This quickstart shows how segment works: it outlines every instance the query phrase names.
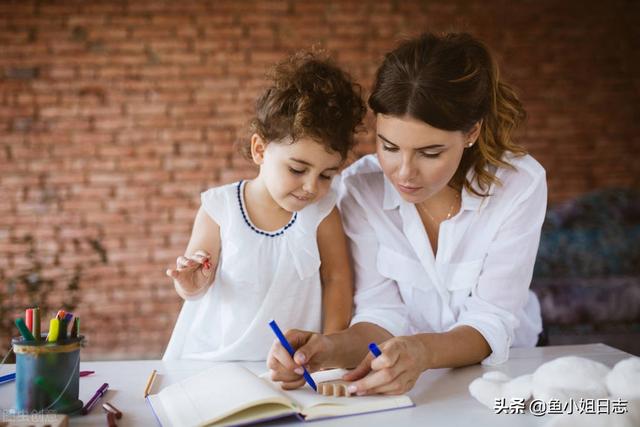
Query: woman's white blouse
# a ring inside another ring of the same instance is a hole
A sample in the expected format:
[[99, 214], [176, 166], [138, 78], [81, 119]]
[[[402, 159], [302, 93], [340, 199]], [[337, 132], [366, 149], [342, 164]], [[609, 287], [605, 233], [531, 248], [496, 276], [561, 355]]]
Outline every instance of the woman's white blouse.
[[377, 324], [395, 336], [429, 332], [444, 332], [461, 325], [471, 326], [482, 334], [492, 349], [491, 355], [484, 360], [483, 364], [498, 364], [507, 360], [510, 346], [534, 347], [542, 327], [538, 299], [529, 289], [547, 202], [545, 169], [530, 156], [504, 158], [517, 169], [500, 168], [495, 172], [502, 185], [492, 185], [489, 197], [482, 199], [463, 189], [459, 214], [440, 224], [436, 257], [414, 204], [404, 201], [384, 175], [374, 154], [360, 159], [343, 172], [339, 188], [338, 205], [341, 212], [346, 233], [350, 239], [356, 279], [355, 315], [351, 323], [368, 322]]

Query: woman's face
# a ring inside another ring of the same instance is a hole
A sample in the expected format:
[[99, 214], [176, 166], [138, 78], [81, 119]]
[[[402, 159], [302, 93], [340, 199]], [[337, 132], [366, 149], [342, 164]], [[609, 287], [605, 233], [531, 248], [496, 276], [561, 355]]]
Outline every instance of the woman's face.
[[456, 172], [466, 145], [476, 141], [480, 127], [478, 123], [468, 134], [461, 131], [446, 131], [433, 127], [426, 123], [408, 116], [400, 117], [377, 114], [377, 127], [376, 144], [378, 158], [384, 173], [400, 194], [403, 199], [411, 203], [419, 203], [425, 201], [439, 192], [448, 184]]

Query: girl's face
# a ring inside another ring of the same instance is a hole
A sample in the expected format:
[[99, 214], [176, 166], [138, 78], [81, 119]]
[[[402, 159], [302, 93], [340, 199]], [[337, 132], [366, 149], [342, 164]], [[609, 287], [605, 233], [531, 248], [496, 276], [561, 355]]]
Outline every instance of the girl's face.
[[394, 186], [403, 199], [411, 203], [419, 203], [425, 201], [439, 192], [450, 182], [456, 172], [466, 145], [476, 141], [480, 128], [479, 122], [468, 134], [461, 131], [446, 131], [433, 127], [422, 121], [406, 116], [402, 117], [386, 116], [378, 113], [376, 143], [377, 155], [384, 174]]
[[287, 141], [270, 143], [266, 144], [258, 135], [253, 135], [252, 140], [252, 153], [254, 161], [260, 165], [260, 176], [272, 198], [279, 206], [287, 211], [292, 212], [301, 210], [308, 205], [322, 198], [329, 190], [332, 178], [337, 174], [342, 161], [340, 154], [336, 152], [328, 152], [324, 146], [310, 138], [304, 137], [293, 143]]

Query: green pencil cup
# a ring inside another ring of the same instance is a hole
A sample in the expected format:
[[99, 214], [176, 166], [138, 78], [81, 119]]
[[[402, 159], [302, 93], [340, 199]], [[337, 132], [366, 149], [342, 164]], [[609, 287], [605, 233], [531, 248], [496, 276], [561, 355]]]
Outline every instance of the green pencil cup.
[[44, 336], [38, 341], [25, 341], [21, 336], [12, 340], [13, 350], [16, 356], [16, 403], [15, 410], [19, 413], [30, 413], [44, 410], [67, 414], [75, 413], [82, 409], [83, 403], [78, 399], [79, 393], [79, 382], [80, 348], [84, 340], [83, 336], [63, 340], [56, 343], [47, 343]]

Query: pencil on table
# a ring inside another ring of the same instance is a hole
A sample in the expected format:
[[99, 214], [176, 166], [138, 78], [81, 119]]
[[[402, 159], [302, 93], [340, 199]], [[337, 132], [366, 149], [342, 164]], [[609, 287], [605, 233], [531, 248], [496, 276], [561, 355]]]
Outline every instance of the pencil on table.
[[156, 376], [157, 372], [155, 369], [154, 369], [150, 375], [146, 384], [146, 386], [144, 392], [144, 398], [146, 398], [149, 394]]

